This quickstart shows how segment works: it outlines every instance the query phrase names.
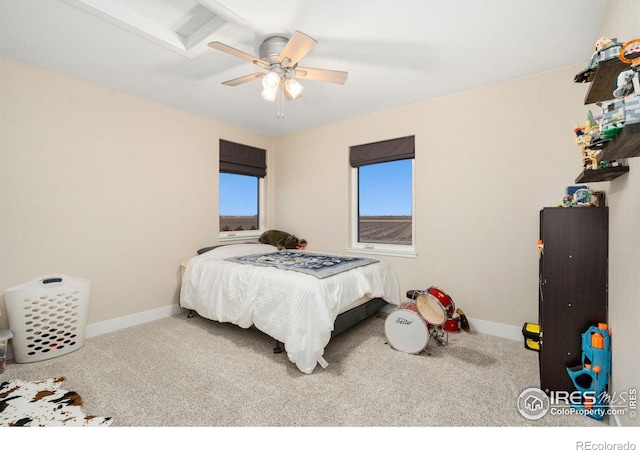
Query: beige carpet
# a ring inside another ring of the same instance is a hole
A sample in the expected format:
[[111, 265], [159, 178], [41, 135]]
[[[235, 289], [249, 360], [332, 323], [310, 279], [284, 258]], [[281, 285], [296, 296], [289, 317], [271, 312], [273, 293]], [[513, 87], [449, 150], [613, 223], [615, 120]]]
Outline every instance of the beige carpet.
[[425, 352], [415, 356], [396, 351], [385, 343], [384, 319], [373, 317], [332, 340], [323, 355], [330, 365], [324, 370], [319, 365], [311, 376], [303, 374], [282, 354], [273, 354], [274, 341], [255, 329], [245, 329], [182, 314], [177, 316], [88, 339], [80, 350], [51, 360], [27, 364], [9, 362], [0, 379], [41, 380], [64, 376], [66, 385], [82, 393], [85, 411], [113, 417], [113, 427], [486, 427], [606, 427], [608, 422], [575, 415], [549, 415], [534, 421], [524, 418], [516, 408], [518, 396], [524, 389], [539, 385], [537, 354], [524, 348], [521, 342], [483, 335], [462, 333], [449, 335], [449, 344], [441, 348], [431, 339]]

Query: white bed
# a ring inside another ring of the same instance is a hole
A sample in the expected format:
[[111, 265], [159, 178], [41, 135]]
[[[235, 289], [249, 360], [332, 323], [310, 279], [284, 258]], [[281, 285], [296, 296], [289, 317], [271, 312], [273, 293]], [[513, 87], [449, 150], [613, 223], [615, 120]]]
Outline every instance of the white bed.
[[213, 249], [192, 258], [187, 262], [183, 277], [179, 304], [184, 308], [196, 311], [200, 316], [216, 321], [233, 323], [243, 328], [255, 327], [283, 344], [290, 360], [304, 373], [311, 374], [318, 363], [325, 368], [327, 364], [323, 358], [324, 348], [328, 345], [337, 315], [365, 299], [383, 298], [389, 304], [400, 305], [400, 289], [396, 275], [388, 264], [383, 261], [352, 269], [321, 279], [312, 275], [271, 267], [261, 267], [224, 260], [228, 258], [247, 255], [273, 253], [277, 251], [274, 246], [263, 244], [234, 244]]

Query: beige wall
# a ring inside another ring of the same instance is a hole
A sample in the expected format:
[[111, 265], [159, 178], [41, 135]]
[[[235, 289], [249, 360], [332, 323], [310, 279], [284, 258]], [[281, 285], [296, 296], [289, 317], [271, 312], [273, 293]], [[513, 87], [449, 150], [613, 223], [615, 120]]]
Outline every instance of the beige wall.
[[[638, 356], [640, 344], [640, 229], [640, 159], [631, 157], [628, 161], [630, 173], [609, 183], [601, 183], [607, 192], [610, 209], [609, 268], [609, 320], [613, 334], [611, 339], [612, 353], [612, 381], [611, 392], [626, 392], [631, 388], [640, 389], [640, 365]], [[640, 38], [640, 3], [636, 0], [610, 0], [604, 14], [598, 36], [616, 37], [621, 42]], [[636, 426], [640, 425], [639, 419], [632, 420], [627, 414], [617, 417], [622, 425]]]
[[[267, 149], [271, 149], [271, 139], [208, 119], [7, 59], [0, 60], [0, 291], [48, 273], [59, 273], [93, 280], [88, 322], [95, 323], [177, 303], [179, 264], [199, 248], [216, 243], [218, 230], [217, 208], [218, 139], [223, 138]], [[7, 320], [4, 300], [0, 297], [0, 328], [6, 328]]]

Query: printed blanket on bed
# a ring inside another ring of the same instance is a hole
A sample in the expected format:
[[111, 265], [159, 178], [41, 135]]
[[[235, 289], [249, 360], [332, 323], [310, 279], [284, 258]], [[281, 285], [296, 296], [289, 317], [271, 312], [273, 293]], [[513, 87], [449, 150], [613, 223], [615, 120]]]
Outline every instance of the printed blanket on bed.
[[229, 258], [225, 259], [228, 261], [265, 267], [273, 267], [286, 270], [291, 270], [311, 275], [321, 279], [356, 268], [378, 262], [378, 260], [368, 258], [343, 256], [304, 252], [292, 250], [285, 250], [277, 252], [265, 254], [255, 254]]

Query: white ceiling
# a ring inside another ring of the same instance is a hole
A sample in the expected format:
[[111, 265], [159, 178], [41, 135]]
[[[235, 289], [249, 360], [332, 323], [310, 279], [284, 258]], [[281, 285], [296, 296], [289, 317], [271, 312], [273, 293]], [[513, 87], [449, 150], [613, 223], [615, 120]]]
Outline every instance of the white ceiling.
[[[111, 0], [0, 0], [0, 55], [65, 74], [271, 136], [283, 134], [575, 64], [586, 64], [592, 54], [606, 0]], [[301, 99], [285, 102], [285, 119], [276, 118], [276, 105], [262, 100], [260, 80], [233, 87], [220, 85], [224, 81], [262, 70], [251, 63], [207, 47], [206, 43], [216, 40], [255, 56], [264, 37], [275, 34], [291, 35], [296, 29], [316, 39], [319, 43], [299, 62], [302, 66], [347, 71], [350, 75], [344, 86], [301, 79], [305, 88]]]

